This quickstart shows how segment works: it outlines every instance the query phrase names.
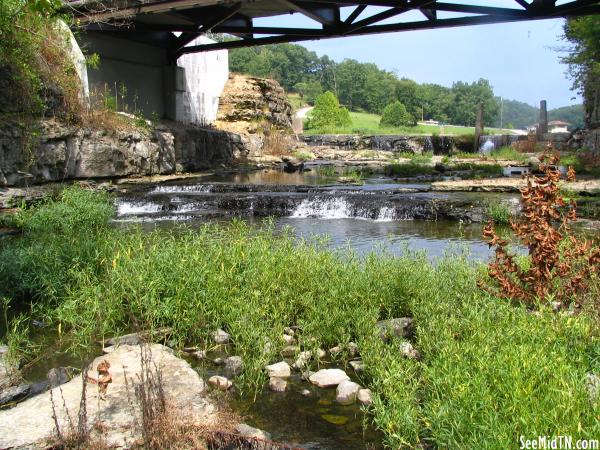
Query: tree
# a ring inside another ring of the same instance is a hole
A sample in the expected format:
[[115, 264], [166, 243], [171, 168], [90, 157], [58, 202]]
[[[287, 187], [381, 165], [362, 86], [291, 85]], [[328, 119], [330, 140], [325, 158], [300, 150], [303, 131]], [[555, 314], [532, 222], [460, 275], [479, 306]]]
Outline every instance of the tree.
[[499, 103], [494, 96], [492, 88], [488, 80], [480, 79], [474, 83], [457, 82], [453, 84], [452, 88], [453, 100], [449, 109], [450, 122], [457, 125], [474, 126], [476, 119], [476, 114], [479, 104], [483, 104], [484, 112], [484, 124], [492, 124], [495, 120], [499, 112], [500, 107]]
[[323, 89], [321, 83], [316, 80], [311, 80], [298, 83], [294, 86], [295, 89], [306, 102], [313, 104], [318, 96], [323, 93]]
[[390, 127], [409, 126], [414, 125], [414, 119], [403, 104], [398, 101], [394, 101], [387, 106], [384, 110], [380, 122], [380, 126], [392, 126]]
[[600, 126], [600, 14], [577, 18], [571, 18], [566, 21], [564, 28], [564, 38], [572, 44], [567, 56], [562, 59], [569, 67], [568, 72], [573, 81], [573, 88], [583, 93], [586, 125], [590, 127]]
[[332, 92], [328, 91], [317, 97], [314, 109], [311, 111], [309, 120], [307, 124], [307, 128], [317, 128], [340, 127], [352, 125], [348, 110], [340, 105], [338, 100]]

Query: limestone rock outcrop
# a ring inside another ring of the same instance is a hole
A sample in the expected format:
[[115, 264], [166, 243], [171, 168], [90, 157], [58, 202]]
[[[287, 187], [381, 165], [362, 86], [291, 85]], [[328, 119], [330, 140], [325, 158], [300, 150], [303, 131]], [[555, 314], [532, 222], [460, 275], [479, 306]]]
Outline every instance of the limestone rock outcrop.
[[[87, 426], [93, 435], [101, 430], [101, 438], [111, 447], [128, 448], [142, 437], [138, 424], [142, 422], [140, 406], [135, 397], [135, 387], [143, 370], [142, 346], [121, 345], [110, 353], [95, 359], [91, 364], [86, 383], [85, 403], [87, 416]], [[57, 436], [53, 410], [63, 435], [67, 435], [72, 427], [77, 426], [83, 385], [82, 375], [67, 383], [23, 402], [11, 409], [0, 412], [0, 448], [47, 448], [48, 440]], [[146, 347], [145, 357], [149, 358], [148, 367], [159, 367], [166, 402], [179, 410], [186, 412], [186, 417], [192, 425], [212, 425], [217, 419], [217, 408], [206, 399], [204, 382], [188, 363], [172, 354], [172, 350], [157, 343]], [[97, 378], [99, 366], [105, 361], [110, 365], [108, 370], [112, 379], [104, 392], [91, 380]]]
[[250, 130], [259, 122], [263, 121], [280, 129], [287, 129], [291, 128], [292, 110], [284, 91], [277, 81], [269, 79], [247, 76], [239, 74], [231, 74], [220, 98], [217, 119], [217, 127], [228, 130], [239, 132], [245, 129]]
[[239, 135], [224, 131], [172, 124], [159, 126], [149, 131], [134, 130], [126, 131], [121, 130], [109, 131], [96, 130], [67, 125], [54, 119], [40, 121], [38, 137], [32, 137], [31, 133], [16, 125], [8, 125], [0, 128], [0, 186], [15, 186], [34, 183], [72, 179], [111, 177], [138, 175], [168, 174], [184, 171], [196, 171], [241, 158], [249, 152]]

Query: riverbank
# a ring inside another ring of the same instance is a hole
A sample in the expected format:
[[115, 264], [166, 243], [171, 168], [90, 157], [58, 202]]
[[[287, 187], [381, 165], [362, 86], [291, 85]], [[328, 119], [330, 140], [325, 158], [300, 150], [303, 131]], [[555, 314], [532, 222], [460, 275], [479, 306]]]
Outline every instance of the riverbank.
[[[373, 390], [373, 403], [368, 409], [375, 427], [383, 431], [388, 448], [431, 446], [442, 448], [476, 448], [484, 442], [491, 448], [515, 447], [520, 435], [571, 435], [574, 439], [598, 436], [598, 402], [588, 399], [587, 374], [599, 373], [598, 330], [591, 313], [555, 313], [544, 308], [536, 314], [491, 297], [477, 288], [476, 280], [483, 276], [480, 267], [457, 255], [431, 264], [422, 254], [396, 258], [384, 255], [365, 257], [326, 250], [317, 243], [299, 242], [288, 235], [274, 235], [268, 226], [258, 231], [236, 220], [229, 226], [206, 225], [196, 230], [181, 228], [175, 232], [160, 230], [145, 232], [134, 226], [124, 230], [108, 227], [107, 220], [115, 214], [109, 195], [71, 188], [62, 195], [62, 199], [18, 215], [15, 222], [23, 232], [22, 237], [0, 240], [0, 295], [12, 298], [12, 307], [31, 302], [28, 313], [10, 325], [11, 333], [5, 338], [12, 353], [26, 358], [33, 349], [26, 344], [31, 319], [42, 320], [75, 350], [89, 348], [96, 340], [137, 329], [172, 328], [173, 347], [210, 348], [215, 328], [223, 328], [230, 336], [237, 355], [243, 356], [244, 370], [233, 382], [243, 396], [264, 389], [267, 379], [264, 366], [281, 360], [284, 329], [295, 326], [298, 352], [341, 347], [332, 359], [343, 368], [349, 363], [351, 343], [356, 344], [364, 365], [360, 384]], [[382, 340], [376, 322], [396, 317], [412, 317], [415, 333]], [[409, 358], [401, 350], [408, 342], [420, 353], [420, 359]], [[311, 371], [321, 367], [317, 358], [309, 361]]]

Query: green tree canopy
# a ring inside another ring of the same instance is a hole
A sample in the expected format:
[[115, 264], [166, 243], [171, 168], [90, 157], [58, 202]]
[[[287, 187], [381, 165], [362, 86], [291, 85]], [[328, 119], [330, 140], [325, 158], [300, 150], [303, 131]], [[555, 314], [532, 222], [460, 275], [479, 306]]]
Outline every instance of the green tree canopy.
[[414, 120], [413, 116], [409, 113], [404, 105], [399, 101], [394, 101], [384, 108], [383, 114], [380, 121], [380, 126], [389, 126], [391, 127], [408, 126], [414, 125]]
[[332, 92], [328, 91], [317, 97], [314, 109], [311, 111], [309, 120], [307, 124], [307, 128], [324, 128], [349, 126], [351, 122], [350, 116], [348, 110], [340, 105], [338, 100]]

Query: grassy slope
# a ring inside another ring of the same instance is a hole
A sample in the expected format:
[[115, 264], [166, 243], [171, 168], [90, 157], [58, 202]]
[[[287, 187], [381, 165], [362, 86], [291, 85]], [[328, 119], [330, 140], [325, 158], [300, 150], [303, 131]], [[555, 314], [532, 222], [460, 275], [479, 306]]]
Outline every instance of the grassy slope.
[[[427, 441], [436, 448], [516, 448], [519, 435], [568, 435], [591, 438], [599, 435], [598, 405], [589, 405], [583, 383], [586, 372], [599, 370], [600, 353], [596, 325], [586, 316], [566, 317], [543, 311], [540, 316], [490, 297], [476, 287], [477, 270], [459, 256], [432, 265], [421, 254], [399, 258], [371, 256], [362, 261], [349, 254], [344, 257], [307, 243], [296, 244], [291, 236], [274, 236], [269, 228], [258, 232], [237, 221], [227, 228], [212, 226], [177, 233], [116, 230], [103, 225], [112, 210], [107, 196], [69, 189], [62, 200], [21, 216], [24, 238], [0, 243], [0, 295], [22, 294], [37, 299], [32, 312], [57, 327], [59, 322], [75, 345], [86, 346], [100, 336], [133, 329], [133, 317], [140, 327], [172, 326], [180, 342], [195, 343], [208, 341], [210, 332], [220, 325], [232, 333], [237, 353], [244, 357], [245, 371], [238, 382], [245, 391], [263, 386], [262, 365], [279, 359], [276, 346], [266, 349], [265, 342], [278, 343], [284, 326], [300, 325], [299, 344], [312, 349], [357, 341], [367, 368], [363, 381], [376, 392], [372, 410], [375, 424], [384, 431], [389, 448], [412, 447]], [[419, 362], [400, 357], [397, 340], [383, 345], [373, 324], [379, 319], [412, 314], [416, 324], [415, 345], [424, 357]], [[9, 338], [13, 350], [17, 340]]]
[[[442, 127], [431, 125], [418, 125], [414, 127], [380, 128], [379, 125], [380, 116], [375, 114], [356, 112], [351, 112], [352, 125], [348, 127], [335, 128], [320, 130], [307, 130], [306, 134], [323, 134], [327, 133], [338, 134], [352, 134], [356, 133], [365, 134], [398, 134], [421, 135], [443, 134], [444, 135], [457, 135], [474, 134], [474, 127], [462, 127], [448, 126]], [[510, 132], [509, 131], [490, 128], [486, 128], [486, 132], [494, 134]]]

